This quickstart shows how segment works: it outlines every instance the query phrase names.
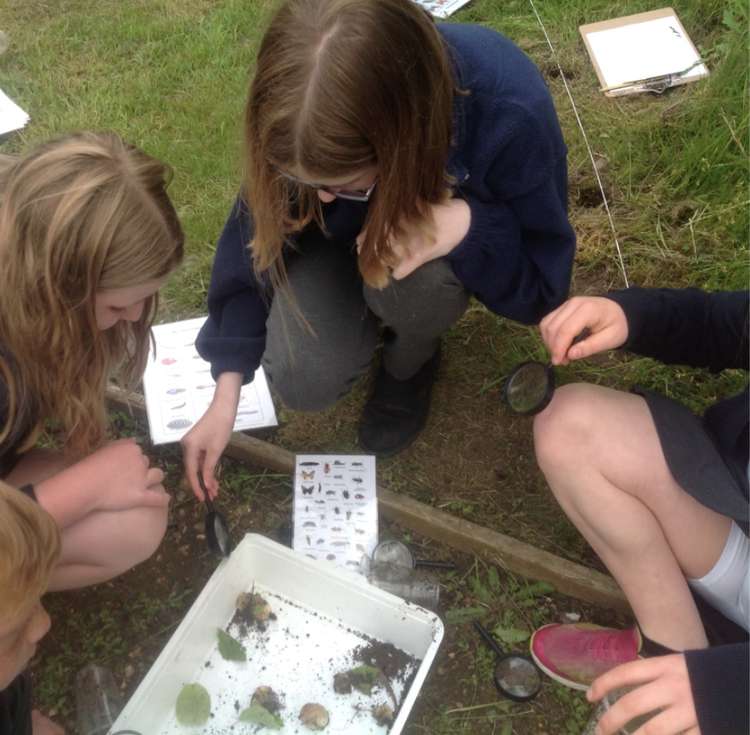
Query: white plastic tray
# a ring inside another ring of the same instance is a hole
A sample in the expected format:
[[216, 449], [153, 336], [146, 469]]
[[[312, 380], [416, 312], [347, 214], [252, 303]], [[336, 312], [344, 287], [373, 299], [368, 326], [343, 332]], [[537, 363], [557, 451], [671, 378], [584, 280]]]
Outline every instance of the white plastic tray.
[[[400, 735], [443, 637], [443, 624], [436, 615], [368, 584], [363, 577], [326, 562], [314, 561], [264, 537], [248, 533], [227, 561], [220, 564], [110, 731], [133, 730], [146, 735], [215, 735], [255, 733], [255, 725], [238, 723], [238, 710], [249, 706], [253, 690], [260, 685], [272, 686], [285, 699], [283, 735], [307, 732], [296, 716], [305, 702], [318, 702], [327, 708], [332, 720], [324, 732], [333, 735]], [[370, 697], [357, 693], [339, 696], [332, 689], [333, 674], [353, 667], [352, 650], [368, 644], [368, 638], [392, 644], [418, 660], [418, 668], [407, 692], [402, 681], [391, 682], [401, 706], [390, 730], [375, 723], [369, 711], [373, 704], [393, 702], [380, 688]], [[217, 652], [216, 628], [226, 628], [235, 613], [238, 594], [253, 589], [266, 597], [277, 616], [264, 633], [251, 632], [245, 640], [248, 656], [247, 663], [225, 662]], [[212, 696], [211, 720], [202, 728], [183, 727], [175, 721], [175, 702], [184, 683], [200, 682]]]

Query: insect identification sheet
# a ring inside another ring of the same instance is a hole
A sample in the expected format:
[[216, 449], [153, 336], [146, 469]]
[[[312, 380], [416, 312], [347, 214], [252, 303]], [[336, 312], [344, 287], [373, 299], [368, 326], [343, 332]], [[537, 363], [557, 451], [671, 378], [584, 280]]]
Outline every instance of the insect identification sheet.
[[[182, 437], [205, 412], [213, 398], [215, 383], [211, 375], [210, 364], [202, 359], [195, 349], [197, 335], [206, 318], [202, 317], [172, 323], [157, 325], [152, 328], [156, 349], [151, 351], [144, 375], [143, 382], [151, 438], [154, 445], [179, 441]], [[242, 387], [234, 429], [236, 431], [277, 425], [277, 417], [263, 369], [259, 367], [252, 382]]]
[[296, 455], [294, 501], [293, 549], [313, 559], [330, 561], [358, 572], [362, 555], [371, 555], [378, 541], [378, 522], [375, 457], [370, 455]]

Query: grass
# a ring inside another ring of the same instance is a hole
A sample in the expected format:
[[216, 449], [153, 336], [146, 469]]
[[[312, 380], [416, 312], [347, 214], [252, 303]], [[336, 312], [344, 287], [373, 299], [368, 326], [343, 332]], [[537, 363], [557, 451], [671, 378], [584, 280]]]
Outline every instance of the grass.
[[[558, 55], [551, 54], [527, 0], [475, 0], [451, 20], [487, 24], [514, 39], [542, 70], [553, 94], [569, 151], [570, 212], [579, 239], [572, 293], [598, 293], [625, 285], [590, 161], [556, 66], [562, 66], [591, 144], [610, 204], [630, 283], [647, 286], [698, 286], [710, 289], [745, 288], [748, 283], [748, 9], [742, 0], [695, 0], [675, 7], [710, 69], [708, 79], [673, 90], [660, 97], [604, 98], [579, 36], [580, 24], [652, 9], [645, 0], [537, 0], [536, 4]], [[240, 125], [248, 78], [270, 0], [24, 0], [5, 0], [0, 25], [10, 35], [11, 49], [0, 58], [0, 86], [33, 116], [30, 127], [2, 143], [2, 152], [24, 151], [46, 138], [76, 129], [112, 129], [174, 166], [171, 192], [188, 235], [187, 262], [164, 290], [163, 319], [203, 314], [213, 248], [241, 179]], [[437, 471], [416, 451], [379, 465], [380, 479], [390, 488], [575, 559], [586, 556], [586, 546], [565, 519], [550, 514], [544, 480], [530, 474], [528, 426], [479, 412], [476, 408], [497, 400], [501, 378], [520, 360], [546, 358], [536, 331], [493, 316], [475, 303], [448, 337], [449, 359], [439, 386], [430, 439], [441, 462]], [[519, 635], [555, 618], [572, 604], [482, 562], [470, 560], [443, 584], [449, 636], [409, 726], [410, 734], [503, 735], [537, 732], [578, 733], [589, 711], [580, 694], [546, 684], [543, 704], [521, 709], [499, 702], [489, 681], [493, 657], [477, 640], [470, 623], [475, 616], [503, 635]], [[191, 497], [178, 489], [173, 507], [174, 524], [166, 551], [180, 574], [165, 580], [159, 567], [140, 570], [100, 589], [52, 598], [54, 627], [38, 670], [39, 703], [70, 722], [74, 671], [91, 660], [110, 661], [129, 688], [143, 675], [211, 571], [207, 558], [188, 564], [196, 544], [179, 534], [199, 522]], [[560, 381], [585, 380], [608, 385], [642, 384], [684, 401], [696, 410], [739, 387], [746, 377], [731, 372], [716, 376], [640, 358], [607, 357], [560, 370]], [[227, 508], [236, 526], [272, 531], [289, 519], [289, 479], [227, 463], [223, 479]], [[290, 449], [342, 451], [355, 448], [354, 427], [363, 389], [359, 385], [352, 399], [308, 421], [281, 410], [283, 425], [275, 439]], [[179, 486], [179, 451], [171, 448], [157, 455], [169, 472], [170, 488]], [[493, 430], [510, 446], [501, 463], [480, 440]], [[118, 429], [143, 435], [144, 429], [118, 416]], [[468, 449], [488, 453], [475, 469]], [[459, 443], [462, 436], [476, 437], [477, 444]]]

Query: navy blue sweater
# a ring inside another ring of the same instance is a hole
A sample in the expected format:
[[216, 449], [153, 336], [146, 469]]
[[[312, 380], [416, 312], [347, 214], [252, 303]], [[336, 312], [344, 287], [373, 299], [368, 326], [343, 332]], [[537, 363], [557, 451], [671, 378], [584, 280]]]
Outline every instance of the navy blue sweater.
[[[465, 239], [447, 256], [458, 278], [472, 294], [495, 313], [525, 323], [535, 323], [567, 297], [576, 241], [567, 217], [567, 181], [566, 150], [550, 94], [537, 68], [514, 44], [496, 32], [480, 26], [447, 24], [439, 26], [452, 55], [458, 86], [470, 94], [456, 96], [454, 106], [454, 140], [446, 169], [456, 180], [455, 195], [466, 199], [471, 211], [471, 224]], [[265, 346], [265, 331], [269, 294], [254, 278], [247, 244], [252, 238], [252, 223], [245, 203], [236, 201], [218, 243], [208, 297], [209, 318], [198, 336], [197, 349], [211, 364], [214, 377], [225, 371], [241, 372], [249, 382], [260, 362]], [[338, 200], [322, 208], [332, 243], [349, 247], [364, 223], [367, 207]]]

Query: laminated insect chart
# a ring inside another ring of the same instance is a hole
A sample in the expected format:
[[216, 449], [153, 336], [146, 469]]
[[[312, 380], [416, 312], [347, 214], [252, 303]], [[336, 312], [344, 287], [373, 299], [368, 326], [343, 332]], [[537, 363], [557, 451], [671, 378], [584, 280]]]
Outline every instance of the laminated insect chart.
[[[195, 348], [195, 339], [206, 318], [202, 317], [172, 323], [157, 325], [152, 328], [156, 348], [150, 352], [143, 380], [150, 434], [154, 445], [178, 441], [200, 418], [211, 403], [215, 387], [209, 364], [200, 357]], [[263, 369], [259, 367], [251, 383], [242, 387], [234, 431], [277, 425], [276, 414]]]
[[375, 457], [367, 455], [297, 455], [295, 473], [293, 549], [311, 558], [330, 561], [358, 572], [362, 556], [371, 554], [378, 541], [378, 523]]

